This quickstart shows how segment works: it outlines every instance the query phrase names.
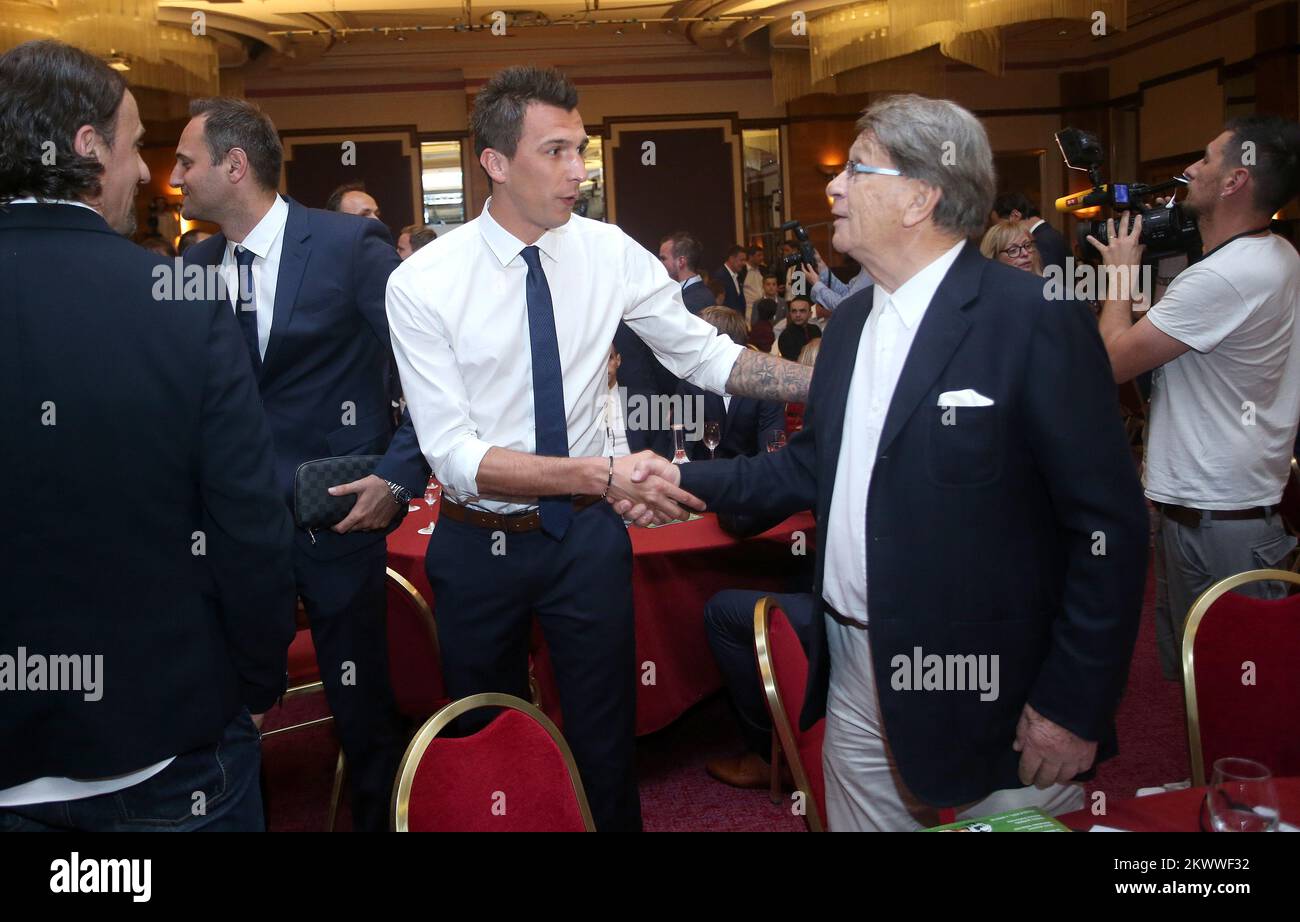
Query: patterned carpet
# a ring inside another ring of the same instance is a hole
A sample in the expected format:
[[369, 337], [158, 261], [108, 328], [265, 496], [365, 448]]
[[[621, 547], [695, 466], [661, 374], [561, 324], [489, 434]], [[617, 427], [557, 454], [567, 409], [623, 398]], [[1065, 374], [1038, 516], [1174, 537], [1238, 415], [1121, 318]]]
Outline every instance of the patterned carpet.
[[[724, 696], [719, 695], [702, 703], [665, 730], [639, 740], [638, 760], [644, 824], [647, 831], [801, 831], [803, 820], [790, 814], [789, 802], [773, 806], [765, 791], [741, 791], [724, 786], [707, 777], [703, 766], [711, 759], [740, 752], [741, 743]], [[1189, 770], [1181, 687], [1162, 679], [1156, 657], [1153, 612], [1153, 582], [1150, 577], [1140, 632], [1126, 693], [1118, 715], [1120, 755], [1102, 766], [1089, 791], [1102, 790], [1108, 798], [1131, 797], [1138, 788], [1187, 779]], [[319, 831], [325, 829], [337, 749], [329, 723], [267, 739], [263, 750], [271, 830], [275, 831]], [[267, 729], [325, 714], [323, 696], [315, 695], [295, 700], [268, 715]], [[338, 828], [350, 829], [345, 795]]]

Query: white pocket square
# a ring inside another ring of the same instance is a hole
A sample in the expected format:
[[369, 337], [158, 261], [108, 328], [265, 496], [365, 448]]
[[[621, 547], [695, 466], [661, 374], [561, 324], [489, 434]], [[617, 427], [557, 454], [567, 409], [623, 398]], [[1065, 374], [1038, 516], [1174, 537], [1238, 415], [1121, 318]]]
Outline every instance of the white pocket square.
[[958, 391], [952, 391], [941, 394], [938, 400], [938, 407], [977, 407], [992, 406], [994, 401], [971, 388]]

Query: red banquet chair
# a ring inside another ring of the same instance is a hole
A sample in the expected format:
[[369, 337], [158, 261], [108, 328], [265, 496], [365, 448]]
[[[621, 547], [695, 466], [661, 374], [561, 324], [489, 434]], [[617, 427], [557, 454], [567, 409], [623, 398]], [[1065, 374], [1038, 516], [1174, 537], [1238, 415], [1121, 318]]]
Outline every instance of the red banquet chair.
[[[407, 750], [393, 791], [391, 825], [396, 832], [486, 832], [595, 831], [584, 789], [569, 747], [552, 721], [533, 705], [514, 696], [488, 692], [461, 699], [442, 708], [423, 725]], [[488, 725], [469, 737], [456, 738], [440, 736], [457, 717], [479, 708], [498, 708], [502, 710]]]
[[[804, 819], [810, 833], [825, 831], [824, 815], [825, 792], [822, 762], [822, 748], [826, 720], [820, 720], [808, 731], [799, 730], [798, 715], [802, 712], [807, 681], [808, 663], [801, 642], [783, 612], [772, 597], [764, 596], [756, 603], [754, 613], [755, 647], [760, 674], [776, 736], [791, 770], [797, 792], [804, 792]], [[777, 769], [777, 753], [774, 746], [773, 771]]]
[[[388, 634], [390, 679], [398, 712], [414, 720], [424, 720], [448, 702], [443, 689], [440, 653], [436, 627], [430, 607], [415, 587], [395, 570], [386, 568], [386, 621]], [[314, 646], [303, 607], [299, 601], [297, 616], [298, 630], [290, 646], [288, 658], [289, 686], [283, 698], [324, 691]], [[337, 757], [326, 829], [334, 830], [346, 772], [346, 762], [341, 748]], [[310, 727], [333, 720], [327, 716], [265, 732], [263, 738]]]
[[1300, 593], [1276, 600], [1259, 600], [1231, 591], [1247, 583], [1265, 580], [1283, 581], [1300, 588], [1300, 575], [1282, 570], [1253, 570], [1220, 580], [1200, 595], [1191, 608], [1186, 621], [1182, 652], [1192, 785], [1203, 786], [1216, 759], [1226, 757], [1246, 757], [1263, 763], [1277, 776], [1300, 774], [1300, 669]]
[[[756, 603], [754, 615], [755, 645], [759, 668], [777, 741], [791, 769], [797, 791], [811, 792], [805, 800], [805, 822], [810, 832], [825, 831], [825, 789], [822, 754], [826, 720], [820, 720], [808, 731], [799, 730], [798, 717], [803, 709], [807, 684], [808, 662], [800, 640], [785, 615], [772, 597], [763, 597]], [[938, 810], [938, 824], [952, 823], [957, 819], [953, 808], [945, 807]], [[772, 764], [775, 777], [779, 752], [774, 745]]]
[[386, 571], [387, 604], [386, 613], [390, 681], [397, 709], [402, 715], [417, 721], [423, 721], [449, 702], [444, 688], [437, 628], [430, 606], [411, 582], [391, 568]]

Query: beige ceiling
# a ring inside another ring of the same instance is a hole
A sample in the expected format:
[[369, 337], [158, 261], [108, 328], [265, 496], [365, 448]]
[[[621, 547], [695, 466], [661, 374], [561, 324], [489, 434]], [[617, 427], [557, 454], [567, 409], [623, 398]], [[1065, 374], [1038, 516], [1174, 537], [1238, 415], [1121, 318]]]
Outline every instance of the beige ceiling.
[[[813, 13], [853, 5], [853, 0], [680, 0], [658, 3], [641, 0], [512, 0], [459, 4], [409, 0], [159, 0], [164, 20], [188, 23], [194, 10], [206, 13], [209, 32], [221, 40], [222, 66], [237, 66], [269, 47], [291, 69], [295, 60], [319, 62], [322, 56], [338, 57], [340, 65], [390, 53], [432, 55], [426, 66], [471, 70], [498, 66], [502, 60], [517, 60], [534, 48], [567, 47], [568, 61], [551, 56], [547, 63], [573, 65], [689, 58], [698, 54], [764, 57], [769, 44], [795, 48], [807, 40], [790, 35], [791, 12]], [[1004, 29], [1009, 57], [1042, 59], [1077, 52], [1080, 40], [1087, 38], [1085, 22], [1043, 21]], [[1177, 20], [1206, 5], [1207, 0], [1128, 0], [1130, 30], [1143, 24]], [[544, 28], [511, 25], [505, 42], [488, 32], [455, 32], [449, 27], [470, 23], [480, 29], [496, 9], [541, 13], [554, 25]], [[375, 30], [344, 35], [343, 30]]]

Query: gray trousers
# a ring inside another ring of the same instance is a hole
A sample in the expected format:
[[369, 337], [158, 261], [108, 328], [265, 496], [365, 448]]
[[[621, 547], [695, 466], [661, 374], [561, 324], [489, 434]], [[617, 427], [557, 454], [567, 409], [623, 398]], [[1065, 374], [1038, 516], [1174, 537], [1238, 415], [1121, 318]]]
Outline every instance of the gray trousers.
[[[823, 752], [827, 822], [830, 831], [913, 831], [939, 824], [938, 810], [912, 795], [901, 776], [885, 732], [871, 656], [869, 629], [844, 625], [827, 615], [825, 620], [831, 664], [830, 682]], [[1071, 782], [1041, 789], [1031, 786], [994, 791], [979, 801], [956, 809], [957, 820], [973, 819], [1015, 809], [1037, 806], [1053, 816], [1080, 809], [1085, 805], [1083, 785]]]
[[[1256, 519], [1223, 521], [1203, 517], [1199, 527], [1193, 528], [1179, 524], [1157, 509], [1157, 527], [1155, 540], [1156, 596], [1155, 602], [1156, 638], [1162, 674], [1169, 680], [1180, 681], [1182, 677], [1181, 655], [1185, 621], [1191, 607], [1202, 592], [1221, 579], [1249, 570], [1286, 567], [1290, 553], [1296, 548], [1296, 539], [1287, 534], [1278, 515]], [[1286, 585], [1275, 581], [1251, 583], [1235, 591], [1257, 598], [1273, 599], [1285, 597]]]

